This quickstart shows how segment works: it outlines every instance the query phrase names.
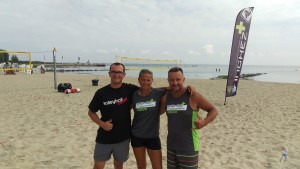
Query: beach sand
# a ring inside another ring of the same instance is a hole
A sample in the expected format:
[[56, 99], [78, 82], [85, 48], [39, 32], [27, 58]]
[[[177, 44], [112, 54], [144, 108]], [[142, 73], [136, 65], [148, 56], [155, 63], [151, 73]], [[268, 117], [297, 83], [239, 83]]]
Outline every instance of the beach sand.
[[[54, 74], [48, 72], [44, 74], [34, 74], [30, 75], [17, 73], [17, 75], [0, 75], [0, 110], [1, 114], [0, 127], [0, 169], [16, 169], [20, 168], [31, 169], [39, 168], [46, 169], [91, 169], [93, 165], [93, 152], [97, 127], [88, 117], [88, 105], [96, 90], [109, 83], [109, 78], [102, 76], [75, 74], [57, 74], [57, 83], [71, 83], [74, 88], [80, 88], [82, 92], [67, 94], [57, 92], [54, 88]], [[283, 169], [296, 169], [300, 167], [300, 84], [269, 83], [250, 80], [240, 80], [237, 96], [227, 98], [227, 102], [224, 106], [224, 93], [226, 80], [191, 80], [187, 79], [185, 84], [194, 86], [197, 90], [217, 106], [219, 113], [215, 121], [200, 130], [200, 141], [199, 168], [206, 169]], [[162, 141], [163, 165], [166, 169], [166, 139], [167, 133], [166, 129], [167, 123], [166, 115], [162, 115], [160, 136]], [[135, 159], [131, 148], [128, 162], [124, 163], [124, 169], [136, 169]], [[155, 79], [153, 87], [168, 86], [166, 79]], [[124, 82], [137, 83], [137, 78], [125, 77]], [[92, 86], [91, 80], [99, 77], [99, 86]], [[285, 148], [288, 152], [286, 161], [280, 159]], [[113, 168], [112, 159], [107, 163], [106, 168]], [[201, 116], [206, 114], [201, 110]], [[152, 164], [148, 163], [148, 169]]]

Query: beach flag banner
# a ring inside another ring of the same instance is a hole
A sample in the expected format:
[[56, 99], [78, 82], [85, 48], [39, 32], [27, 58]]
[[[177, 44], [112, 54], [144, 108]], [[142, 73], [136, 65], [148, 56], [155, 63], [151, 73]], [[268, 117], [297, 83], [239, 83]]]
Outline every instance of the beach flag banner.
[[229, 67], [227, 80], [225, 100], [226, 103], [226, 97], [228, 97], [235, 96], [237, 91], [239, 79], [241, 72], [244, 58], [248, 39], [249, 35], [250, 26], [254, 7], [243, 8], [238, 14], [235, 22], [234, 31], [230, 58]]

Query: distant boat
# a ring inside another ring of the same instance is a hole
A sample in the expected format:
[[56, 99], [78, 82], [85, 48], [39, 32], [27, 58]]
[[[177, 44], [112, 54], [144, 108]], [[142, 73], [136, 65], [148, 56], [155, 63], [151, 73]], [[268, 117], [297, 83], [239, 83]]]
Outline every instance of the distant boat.
[[198, 67], [198, 65], [192, 65], [192, 67]]

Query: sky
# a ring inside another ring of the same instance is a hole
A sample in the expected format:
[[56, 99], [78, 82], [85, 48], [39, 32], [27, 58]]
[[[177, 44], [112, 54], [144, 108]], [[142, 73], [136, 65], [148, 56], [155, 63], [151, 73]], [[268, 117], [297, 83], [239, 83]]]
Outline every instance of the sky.
[[300, 0], [216, 0], [203, 1], [189, 0], [55, 0], [0, 0], [0, 49], [11, 51], [25, 51], [32, 52], [32, 60], [46, 61], [53, 62], [53, 56], [52, 51], [55, 46], [56, 62], [73, 62], [110, 63], [116, 61], [116, 56], [123, 56], [137, 58], [172, 60], [179, 60], [187, 64], [229, 64], [231, 47], [236, 17], [240, 10], [247, 7], [254, 7], [246, 51], [243, 65], [300, 65], [300, 45]]

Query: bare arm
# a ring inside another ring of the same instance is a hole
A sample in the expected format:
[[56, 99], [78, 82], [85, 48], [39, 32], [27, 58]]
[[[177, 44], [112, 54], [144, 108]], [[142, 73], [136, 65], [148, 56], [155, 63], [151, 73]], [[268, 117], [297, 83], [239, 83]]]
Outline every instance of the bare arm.
[[[193, 86], [189, 85], [187, 87], [189, 93], [192, 95], [197, 92], [196, 91], [196, 90]], [[171, 91], [171, 87], [167, 86], [169, 87], [161, 87], [157, 89], [161, 89], [165, 91]]]
[[99, 126], [105, 130], [108, 131], [112, 130], [113, 127], [112, 120], [111, 120], [104, 122], [101, 120], [100, 119], [98, 115], [97, 116], [96, 112], [91, 112], [93, 111], [89, 110], [88, 114], [91, 120], [97, 124]]
[[165, 114], [166, 108], [166, 95], [168, 94], [164, 94], [161, 98], [160, 109], [160, 114], [161, 116], [164, 112]]
[[191, 96], [191, 100], [190, 101], [193, 109], [194, 108], [201, 109], [206, 111], [207, 112], [207, 116], [203, 119], [198, 115], [198, 119], [195, 122], [195, 127], [198, 129], [200, 129], [208, 124], [213, 121], [216, 117], [218, 113], [218, 112], [215, 106], [209, 101], [205, 98], [199, 93], [195, 93], [195, 95]]
[[171, 87], [167, 86], [165, 87], [158, 87], [158, 89], [161, 89], [165, 91], [170, 91], [171, 89]]

